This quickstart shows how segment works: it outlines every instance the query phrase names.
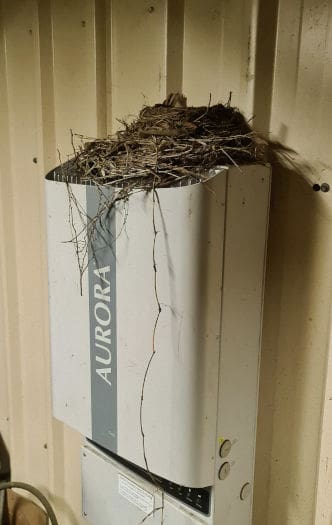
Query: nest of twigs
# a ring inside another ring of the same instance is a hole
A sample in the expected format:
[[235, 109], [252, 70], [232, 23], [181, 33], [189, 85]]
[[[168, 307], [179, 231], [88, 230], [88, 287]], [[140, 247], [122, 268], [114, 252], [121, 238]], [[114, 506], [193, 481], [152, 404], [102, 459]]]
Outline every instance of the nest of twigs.
[[[200, 107], [186, 107], [186, 98], [179, 94], [169, 96], [165, 102], [151, 107], [144, 107], [137, 118], [130, 124], [122, 120], [123, 130], [105, 139], [88, 140], [79, 135], [72, 135], [74, 154], [71, 159], [53, 172], [54, 177], [67, 183], [69, 202], [69, 219], [79, 268], [81, 289], [82, 291], [82, 277], [89, 263], [89, 247], [93, 247], [97, 226], [121, 202], [125, 207], [130, 195], [140, 191], [153, 191], [153, 203], [156, 189], [179, 186], [208, 180], [212, 170], [218, 166], [229, 165], [240, 166], [244, 164], [264, 162], [266, 143], [255, 134], [242, 114], [235, 108], [222, 104]], [[100, 200], [95, 217], [88, 217], [75, 195], [70, 182], [96, 185], [100, 193]], [[103, 189], [106, 185], [116, 189], [108, 198]], [[75, 145], [76, 138], [80, 139], [79, 146]], [[126, 211], [123, 215], [125, 225]]]
[[221, 104], [201, 107], [178, 107], [168, 106], [166, 102], [150, 107], [144, 107], [136, 120], [129, 124], [122, 120], [124, 129], [113, 136], [92, 141], [83, 140], [79, 147], [75, 147], [74, 156], [68, 167], [70, 173], [75, 173], [78, 182], [85, 183], [93, 182], [98, 185], [112, 185], [130, 190], [150, 190], [154, 188], [176, 186], [192, 182], [201, 181], [209, 170], [219, 165], [237, 165], [264, 162], [264, 144], [251, 129], [244, 117], [236, 108]]

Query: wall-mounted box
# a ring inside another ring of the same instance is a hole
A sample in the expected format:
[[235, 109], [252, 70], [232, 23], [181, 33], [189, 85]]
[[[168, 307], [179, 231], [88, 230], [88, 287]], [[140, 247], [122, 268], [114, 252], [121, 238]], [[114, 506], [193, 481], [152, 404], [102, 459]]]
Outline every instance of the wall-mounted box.
[[[239, 168], [220, 168], [208, 183], [156, 190], [156, 194], [141, 192], [133, 195], [113, 213], [103, 217], [87, 271], [83, 274], [81, 295], [76, 253], [72, 243], [66, 243], [73, 235], [73, 224], [77, 232], [82, 231], [82, 215], [75, 213], [68, 220], [68, 189], [58, 172], [50, 172], [46, 182], [48, 229], [50, 312], [54, 415], [109, 451], [139, 467], [146, 468], [143, 452], [140, 412], [142, 408], [146, 455], [150, 471], [170, 482], [190, 488], [220, 487], [223, 496], [214, 499], [212, 516], [227, 516], [225, 523], [250, 524], [251, 503], [240, 499], [241, 489], [253, 479], [261, 324], [270, 185], [270, 167], [252, 165]], [[94, 186], [72, 183], [70, 187], [82, 210], [91, 218], [98, 209], [101, 192]], [[158, 312], [158, 301], [161, 307], [155, 338], [155, 352], [146, 381], [142, 406], [142, 383], [153, 348], [153, 334]], [[153, 216], [158, 234], [154, 235]]]

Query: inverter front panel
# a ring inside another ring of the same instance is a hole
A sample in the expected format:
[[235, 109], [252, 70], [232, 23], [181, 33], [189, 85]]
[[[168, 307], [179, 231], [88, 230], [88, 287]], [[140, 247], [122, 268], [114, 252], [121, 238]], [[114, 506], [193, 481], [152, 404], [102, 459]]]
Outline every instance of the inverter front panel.
[[[46, 182], [48, 233], [51, 336], [54, 415], [103, 447], [103, 451], [92, 444], [87, 445], [82, 459], [85, 514], [92, 523], [129, 524], [148, 520], [160, 524], [160, 506], [169, 525], [217, 524], [247, 525], [251, 523], [261, 330], [270, 184], [270, 169], [266, 166], [247, 166], [219, 169], [208, 183], [135, 194], [108, 213], [105, 203], [114, 193], [115, 189], [64, 183], [51, 176]], [[83, 261], [82, 256], [87, 215], [91, 218], [97, 214], [99, 218]], [[149, 471], [161, 480], [159, 485], [152, 482]], [[78, 259], [84, 271], [80, 281]]]
[[[52, 177], [46, 182], [48, 225], [50, 310], [54, 415], [105, 448], [138, 465], [146, 467], [143, 451], [142, 430], [145, 436], [145, 452], [150, 470], [174, 482], [191, 487], [205, 487], [213, 484], [215, 472], [215, 432], [217, 420], [218, 374], [220, 338], [221, 295], [227, 178], [229, 170], [221, 169], [208, 183], [174, 188], [157, 190], [155, 194], [142, 192], [130, 196], [126, 203], [120, 203], [113, 214], [102, 213], [85, 262], [89, 262], [82, 278], [82, 294], [80, 288], [77, 254], [74, 243], [68, 241], [74, 237], [81, 242], [86, 219], [103, 210], [103, 199], [108, 198], [107, 189], [101, 192], [94, 186], [69, 184], [71, 200], [68, 200], [68, 186]], [[143, 380], [152, 353], [153, 357], [143, 390]], [[72, 206], [74, 198], [78, 206]]]
[[[91, 524], [107, 523], [111, 525], [143, 523], [147, 521], [158, 524], [179, 525], [207, 524], [214, 525], [250, 525], [252, 521], [252, 506], [259, 367], [259, 354], [261, 334], [265, 261], [269, 204], [270, 174], [268, 168], [252, 166], [241, 170], [230, 170], [226, 189], [222, 278], [220, 343], [217, 420], [214, 457], [215, 475], [211, 486], [198, 489], [180, 486], [158, 477], [155, 484], [147, 472], [114, 456], [102, 452], [89, 442], [83, 449], [82, 463], [83, 483], [83, 503], [84, 515]], [[197, 459], [193, 454], [192, 461]]]

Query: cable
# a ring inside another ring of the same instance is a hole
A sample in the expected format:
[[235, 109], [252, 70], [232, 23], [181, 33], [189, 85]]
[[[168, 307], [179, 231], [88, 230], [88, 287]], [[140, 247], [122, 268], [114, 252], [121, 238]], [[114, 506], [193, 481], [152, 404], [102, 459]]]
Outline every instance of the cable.
[[47, 499], [38, 489], [31, 485], [26, 483], [20, 482], [0, 482], [0, 491], [8, 489], [17, 488], [22, 489], [31, 493], [41, 502], [45, 509], [48, 517], [52, 525], [58, 525], [58, 522], [52, 507]]

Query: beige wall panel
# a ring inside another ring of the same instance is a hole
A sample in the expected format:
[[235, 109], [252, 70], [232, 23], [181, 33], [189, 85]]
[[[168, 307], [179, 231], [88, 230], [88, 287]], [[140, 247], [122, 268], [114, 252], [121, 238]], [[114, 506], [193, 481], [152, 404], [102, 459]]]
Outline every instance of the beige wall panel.
[[[328, 55], [331, 45], [331, 4], [324, 1], [289, 2], [280, 0], [272, 108], [271, 129], [273, 136], [297, 152], [293, 169], [274, 168], [273, 200], [270, 233], [261, 382], [256, 479], [255, 524], [310, 525], [316, 523], [331, 524], [331, 503], [326, 496], [331, 477], [329, 466], [331, 451], [327, 441], [332, 435], [324, 433], [321, 445], [321, 411], [325, 410], [323, 429], [328, 429], [329, 408], [326, 401], [330, 396], [330, 383], [325, 384], [328, 351], [332, 281], [331, 268], [332, 243], [331, 230], [332, 210], [331, 193], [314, 193], [309, 184], [304, 182], [303, 175], [313, 182], [318, 181], [332, 183], [330, 138], [331, 134], [331, 77]], [[321, 454], [317, 515], [315, 520], [316, 495], [319, 454]], [[325, 516], [325, 521], [318, 521], [318, 515]]]
[[[329, 53], [331, 46], [331, 7], [328, 2], [309, 0], [290, 2], [281, 0], [279, 10], [279, 23], [275, 69], [274, 95], [272, 109], [272, 133], [281, 141], [290, 145], [309, 160], [314, 161], [320, 156], [317, 148], [323, 136], [328, 137], [327, 131], [331, 132], [331, 124], [327, 124], [326, 114], [322, 115], [322, 102], [330, 108], [331, 96], [328, 91], [330, 79], [330, 60]], [[325, 135], [319, 133], [322, 119], [324, 121]], [[325, 142], [320, 151], [324, 150], [326, 156], [330, 154]], [[331, 159], [324, 159], [331, 163]], [[330, 126], [327, 130], [326, 125]]]
[[[310, 0], [305, 0], [303, 4], [302, 27], [299, 50], [297, 80], [297, 87], [295, 105], [293, 109], [293, 119], [289, 137], [287, 141], [308, 158], [314, 160], [317, 153], [317, 146], [319, 142], [319, 107], [321, 103], [322, 86], [326, 64], [326, 48], [329, 19], [329, 3], [323, 0], [318, 1]], [[316, 130], [315, 135], [310, 134], [310, 130]]]
[[[323, 22], [323, 35], [326, 39], [322, 45], [324, 49], [324, 59], [323, 57], [324, 69], [321, 85], [319, 99], [317, 130], [315, 134], [317, 137], [317, 149], [316, 154], [322, 163], [331, 167], [331, 144], [332, 122], [332, 36], [332, 3], [328, 2], [328, 15]], [[322, 178], [324, 178], [325, 172], [324, 165], [321, 171]], [[325, 25], [327, 22], [327, 28]]]
[[331, 525], [332, 521], [332, 506], [331, 502], [332, 480], [332, 396], [332, 356], [331, 333], [330, 336], [329, 353], [326, 371], [326, 383], [322, 418], [321, 437], [321, 443], [318, 473], [317, 495], [316, 500], [315, 525]]
[[167, 0], [167, 7], [167, 75], [166, 79], [167, 87], [167, 94], [179, 92], [182, 92], [183, 76], [183, 49], [184, 27], [184, 10], [185, 0]]
[[[265, 297], [262, 342], [262, 351], [260, 371], [260, 393], [257, 431], [253, 513], [253, 525], [268, 525], [268, 509], [271, 478], [270, 480], [272, 440], [274, 431], [273, 426], [274, 397], [277, 378], [276, 368], [277, 360], [276, 346], [278, 346], [280, 317], [281, 294], [281, 284], [283, 276], [283, 263], [285, 256], [285, 245], [279, 240], [284, 238], [287, 228], [287, 220], [280, 221], [280, 214], [285, 214], [287, 210], [286, 205], [287, 201], [288, 181], [286, 177], [276, 177], [273, 172], [270, 212], [269, 237], [268, 246]], [[278, 231], [277, 235], [271, 232]]]
[[54, 91], [51, 4], [50, 0], [39, 3], [38, 17], [39, 27], [39, 47], [36, 59], [36, 68], [39, 74], [40, 90], [40, 101], [39, 112], [42, 125], [37, 128], [39, 147], [38, 161], [40, 182], [41, 232], [41, 261], [40, 292], [45, 306], [43, 324], [46, 333], [45, 352], [45, 357], [48, 375], [46, 379], [46, 388], [45, 395], [48, 401], [48, 416], [47, 420], [48, 436], [47, 448], [48, 452], [48, 466], [49, 481], [44, 490], [49, 492], [49, 497], [55, 508], [59, 521], [65, 523], [74, 523], [72, 507], [72, 493], [75, 497], [76, 492], [67, 487], [65, 483], [66, 462], [63, 426], [52, 417], [51, 407], [50, 374], [50, 362], [48, 338], [48, 299], [45, 239], [46, 234], [45, 229], [44, 187], [43, 180], [45, 173], [56, 164], [58, 158], [55, 149]]
[[152, 2], [148, 0], [112, 0], [112, 7], [112, 113], [113, 132], [122, 127], [116, 120], [130, 117], [137, 114], [144, 103], [150, 105], [163, 101], [166, 94], [166, 0], [156, 0]]
[[96, 62], [95, 8], [93, 0], [84, 0], [80, 2], [73, 0], [57, 0], [52, 2], [52, 20], [54, 55], [54, 92], [56, 139], [56, 146], [60, 152], [62, 160], [66, 160], [66, 156], [72, 153], [70, 141], [70, 128], [76, 133], [92, 137], [96, 137], [98, 132], [97, 125], [97, 95]]
[[282, 142], [289, 139], [290, 126], [292, 126], [294, 115], [294, 108], [296, 101], [297, 86], [302, 26], [302, 8], [303, 0], [295, 0], [290, 3], [284, 0], [281, 0], [279, 10], [278, 33], [278, 37], [275, 66], [275, 75], [272, 114], [274, 133], [276, 134], [276, 138]]
[[[7, 317], [6, 312], [6, 296], [4, 279], [5, 269], [5, 265], [4, 261], [6, 254], [3, 248], [4, 246], [4, 233], [2, 217], [0, 214], [0, 244], [2, 248], [0, 251], [0, 433], [5, 443], [9, 446], [10, 435], [9, 430], [9, 404], [8, 393], [9, 387], [7, 377], [8, 377], [7, 364], [7, 354], [6, 327], [5, 318]], [[0, 183], [0, 207], [3, 201], [2, 192], [2, 186]], [[0, 180], [2, 179], [3, 175], [0, 169]], [[1, 87], [0, 89], [0, 97], [1, 95]], [[0, 108], [0, 116], [2, 112]]]
[[[21, 387], [20, 374], [20, 367], [17, 368], [15, 381], [16, 385], [15, 395], [11, 397], [11, 377], [7, 355], [10, 347], [17, 348], [18, 342], [18, 335], [17, 330], [13, 329], [15, 322], [11, 315], [17, 316], [17, 301], [15, 245], [14, 240], [14, 230], [12, 222], [13, 212], [12, 192], [10, 158], [10, 152], [7, 92], [5, 37], [2, 9], [0, 15], [0, 117], [0, 154], [1, 162], [0, 183], [1, 187], [0, 194], [1, 223], [2, 227], [0, 232], [1, 238], [1, 246], [0, 251], [2, 279], [2, 296], [3, 306], [1, 322], [3, 330], [2, 335], [2, 346], [0, 352], [2, 359], [2, 372], [6, 377], [7, 395], [2, 405], [6, 413], [2, 415], [2, 423], [9, 417], [10, 428], [14, 425], [22, 425]], [[5, 436], [7, 424], [0, 428], [9, 448], [13, 445], [9, 428]], [[15, 362], [19, 365], [19, 359]]]
[[[42, 217], [45, 217], [44, 200], [44, 193], [43, 176], [57, 163], [57, 154], [55, 148], [54, 89], [53, 72], [53, 57], [51, 11], [51, 1], [45, 1], [39, 4], [39, 31], [40, 81], [41, 117], [42, 125], [38, 130], [40, 146], [40, 159], [38, 163], [40, 171], [40, 194]], [[49, 496], [56, 509], [57, 516], [62, 522], [66, 523], [68, 513], [67, 509], [71, 504], [71, 494], [66, 494], [64, 481], [65, 463], [63, 425], [52, 418], [51, 407], [51, 391], [50, 363], [48, 333], [48, 300], [47, 277], [47, 267], [45, 243], [46, 237], [45, 224], [42, 220], [41, 227], [42, 274], [41, 279], [41, 291], [43, 295], [44, 311], [44, 323], [46, 335], [45, 353], [48, 373], [47, 382], [47, 395], [49, 400], [48, 423], [48, 442]]]
[[[9, 447], [10, 439], [10, 427], [9, 416], [10, 412], [9, 401], [8, 360], [7, 361], [8, 341], [8, 319], [6, 269], [8, 262], [8, 252], [5, 248], [6, 244], [4, 219], [3, 216], [5, 202], [4, 195], [5, 187], [4, 180], [8, 181], [8, 173], [6, 177], [6, 170], [8, 170], [8, 163], [2, 162], [0, 170], [0, 210], [3, 210], [0, 214], [0, 431], [5, 442]], [[2, 14], [0, 8], [0, 156], [8, 161], [8, 133], [7, 91], [5, 69], [5, 42], [2, 21]]]
[[[48, 484], [47, 452], [43, 445], [47, 442], [47, 409], [45, 395], [45, 362], [43, 350], [45, 337], [42, 319], [43, 309], [39, 286], [41, 270], [40, 245], [40, 230], [39, 185], [38, 170], [32, 159], [38, 155], [36, 129], [39, 123], [37, 110], [39, 87], [35, 67], [37, 9], [35, 1], [26, 1], [17, 6], [10, 2], [5, 2], [3, 6], [3, 17], [5, 28], [6, 63], [9, 130], [10, 148], [6, 153], [12, 170], [5, 173], [6, 177], [11, 177], [10, 185], [12, 204], [15, 214], [10, 209], [6, 219], [12, 223], [10, 236], [7, 242], [15, 245], [16, 275], [9, 270], [7, 274], [7, 285], [15, 287], [15, 296], [9, 289], [7, 293], [8, 307], [16, 299], [15, 309], [10, 310], [8, 358], [9, 376], [12, 400], [11, 407], [11, 449], [13, 461], [13, 475], [40, 484]], [[13, 334], [14, 329], [18, 337]]]
[[[262, 519], [256, 523], [309, 525], [313, 523], [315, 492], [321, 409], [325, 370], [326, 347], [329, 319], [331, 276], [329, 261], [332, 248], [332, 240], [329, 234], [331, 218], [324, 214], [321, 195], [317, 195], [294, 173], [284, 173], [280, 171], [275, 174], [273, 204], [271, 220], [262, 363], [261, 406], [256, 469], [256, 511]], [[267, 516], [262, 515], [261, 505], [269, 498]], [[265, 471], [264, 460], [269, 463], [270, 472]], [[280, 224], [281, 215], [286, 224]], [[268, 490], [263, 485], [269, 482]], [[266, 478], [261, 480], [265, 472]]]
[[55, 147], [55, 125], [54, 90], [53, 67], [53, 49], [52, 26], [51, 0], [45, 0], [39, 3], [38, 15], [39, 30], [39, 52], [40, 86], [41, 108], [42, 127], [39, 132], [42, 149], [42, 160], [39, 164], [40, 168], [40, 177], [56, 165], [58, 156]]
[[[49, 414], [48, 427], [49, 439], [48, 443], [49, 457], [48, 461], [49, 477], [49, 497], [55, 508], [58, 519], [62, 523], [77, 523], [75, 515], [80, 516], [80, 497], [79, 462], [77, 458], [78, 453], [73, 454], [73, 469], [71, 475], [67, 475], [68, 458], [71, 454], [72, 442], [77, 443], [76, 448], [78, 450], [80, 441], [76, 433], [73, 437], [65, 431], [62, 424], [52, 418], [51, 407], [49, 402]], [[50, 1], [45, 1], [39, 4], [39, 36], [41, 113], [42, 127], [38, 129], [42, 151], [41, 152], [40, 172], [41, 190], [40, 194], [42, 213], [42, 217], [45, 217], [44, 200], [44, 191], [43, 178], [46, 172], [58, 162], [58, 155], [56, 149], [54, 90], [52, 31], [52, 13]], [[45, 223], [43, 219], [41, 223], [42, 259], [42, 268], [41, 283], [45, 307], [44, 312], [44, 324], [46, 328], [47, 348], [46, 354], [48, 369], [50, 373], [48, 338], [48, 301], [45, 240]], [[48, 397], [50, 398], [50, 390], [51, 378], [48, 376]]]
[[95, 64], [96, 86], [96, 107], [97, 129], [97, 137], [103, 137], [107, 135], [108, 122], [110, 122], [111, 116], [111, 98], [108, 92], [110, 84], [110, 68], [109, 47], [111, 27], [110, 12], [110, 2], [106, 0], [95, 0], [94, 28], [95, 50]]
[[253, 113], [254, 117], [253, 122], [253, 127], [261, 133], [268, 136], [270, 128], [270, 124], [271, 108], [273, 92], [275, 52], [278, 12], [279, 0], [270, 0], [267, 2], [259, 1], [258, 6], [254, 5], [254, 11], [257, 12], [257, 19], [255, 24], [256, 34], [252, 33], [251, 39], [254, 43], [254, 72]]
[[232, 104], [238, 107], [246, 114], [247, 118], [252, 118], [253, 114], [253, 94], [255, 78], [255, 56], [256, 38], [257, 0], [227, 0], [222, 2], [223, 24], [222, 47], [222, 58], [220, 75], [221, 77], [221, 99], [227, 102], [230, 90], [232, 93]]
[[187, 0], [185, 4], [184, 45], [183, 57], [184, 61], [183, 72], [183, 92], [190, 94], [189, 103], [194, 104], [208, 104], [210, 92], [212, 94], [212, 103], [220, 101], [227, 102], [230, 92], [232, 92], [232, 103], [245, 111], [248, 117], [252, 117], [252, 106], [254, 71], [254, 55], [256, 11], [256, 2], [245, 0], [226, 0], [222, 2], [218, 0], [211, 0], [204, 2], [197, 0]]
[[[103, 98], [104, 90], [102, 84], [105, 80], [105, 54], [96, 56], [97, 48], [100, 44], [99, 53], [103, 44], [98, 38], [102, 39], [103, 27], [100, 32], [96, 26], [96, 9], [94, 1], [88, 0], [78, 3], [74, 0], [56, 0], [52, 5], [53, 51], [54, 55], [53, 64], [55, 132], [55, 143], [60, 152], [61, 160], [66, 160], [66, 155], [72, 153], [70, 141], [70, 129], [86, 136], [95, 137], [105, 132], [106, 112], [105, 106], [103, 117], [101, 105], [105, 102]], [[80, 448], [81, 439], [79, 435], [64, 425], [63, 432], [63, 456], [60, 470], [55, 465], [55, 495], [57, 499], [58, 507], [63, 516], [64, 523], [83, 523], [81, 512]], [[102, 3], [98, 2], [98, 23], [102, 22]]]
[[223, 28], [222, 19], [222, 3], [218, 0], [209, 0], [202, 2], [199, 0], [185, 0], [184, 25], [183, 73], [183, 91], [188, 96], [188, 105], [208, 105], [210, 93], [211, 95], [213, 104], [221, 98], [221, 90], [222, 80], [221, 69]]

